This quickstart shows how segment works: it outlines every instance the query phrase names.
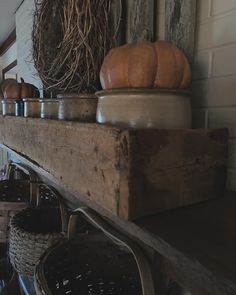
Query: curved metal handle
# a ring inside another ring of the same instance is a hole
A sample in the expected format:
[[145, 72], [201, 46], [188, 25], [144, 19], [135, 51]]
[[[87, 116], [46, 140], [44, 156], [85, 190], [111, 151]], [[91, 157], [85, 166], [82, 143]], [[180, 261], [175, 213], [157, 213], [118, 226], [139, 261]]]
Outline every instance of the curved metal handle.
[[59, 206], [61, 215], [62, 233], [66, 233], [67, 229], [66, 211], [66, 207], [63, 201], [63, 199], [56, 189], [51, 186], [44, 183], [40, 181], [38, 176], [36, 172], [27, 166], [19, 163], [11, 162], [8, 166], [7, 175], [6, 179], [8, 180], [12, 180], [13, 178], [14, 173], [17, 168], [24, 172], [25, 174], [29, 175], [30, 183], [30, 204], [37, 207], [40, 205], [39, 190], [40, 185], [43, 185], [49, 189], [57, 196], [59, 202]]
[[[49, 189], [57, 196], [59, 204], [60, 212], [61, 216], [62, 232], [65, 233], [67, 232], [68, 225], [66, 215], [67, 209], [66, 211], [66, 206], [64, 202], [62, 197], [57, 190], [53, 187], [44, 183], [42, 183], [43, 185]], [[37, 205], [40, 205], [39, 198], [37, 201]]]
[[137, 244], [127, 237], [123, 235], [117, 231], [106, 222], [97, 214], [89, 208], [82, 207], [75, 210], [71, 216], [69, 221], [68, 232], [68, 239], [71, 239], [75, 234], [76, 226], [78, 217], [78, 213], [82, 214], [92, 224], [96, 227], [103, 231], [104, 234], [114, 241], [116, 244], [124, 246], [132, 253], [136, 261], [139, 271], [142, 287], [142, 291], [143, 295], [155, 295], [154, 285], [153, 281], [150, 267], [148, 262], [142, 250]]
[[11, 180], [13, 176], [12, 175], [13, 173], [17, 168], [24, 172], [25, 174], [29, 175], [30, 180], [35, 182], [36, 181], [38, 180], [38, 177], [36, 172], [27, 166], [20, 163], [10, 162], [8, 166], [7, 177], [8, 180]]
[[20, 163], [11, 162], [8, 166], [7, 175], [6, 179], [8, 180], [12, 180], [13, 178], [14, 173], [17, 168], [24, 172], [25, 174], [29, 175], [30, 183], [30, 204], [37, 207], [40, 205], [39, 190], [39, 188], [41, 184], [48, 188], [57, 196], [59, 203], [60, 212], [61, 214], [62, 232], [66, 233], [67, 229], [66, 211], [66, 207], [63, 201], [63, 199], [56, 189], [55, 189], [51, 186], [41, 182], [36, 172], [27, 166]]
[[17, 168], [18, 169], [22, 171], [29, 176], [30, 182], [30, 204], [35, 205], [37, 204], [38, 194], [38, 188], [37, 184], [39, 183], [39, 179], [37, 173], [33, 170], [27, 166], [22, 164], [12, 162], [10, 163], [9, 163], [6, 175], [6, 179], [8, 180], [12, 180], [15, 172]]

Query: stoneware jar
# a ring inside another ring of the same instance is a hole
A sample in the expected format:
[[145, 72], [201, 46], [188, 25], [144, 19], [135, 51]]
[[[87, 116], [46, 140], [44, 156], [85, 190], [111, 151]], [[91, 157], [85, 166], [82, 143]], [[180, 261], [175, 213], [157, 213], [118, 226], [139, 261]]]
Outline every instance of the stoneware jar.
[[120, 126], [136, 128], [160, 128], [164, 129], [187, 128], [191, 128], [192, 114], [191, 116], [190, 93], [186, 91], [163, 90], [149, 89], [119, 89], [115, 90], [100, 91], [96, 93], [99, 98], [97, 112], [97, 122], [103, 124], [107, 123]]
[[59, 102], [58, 99], [42, 99], [40, 100], [41, 108], [41, 118], [44, 119], [58, 119]]
[[61, 94], [56, 97], [59, 99], [59, 113], [58, 118], [61, 120], [74, 120], [82, 122], [95, 122], [96, 120], [96, 114], [98, 98], [94, 95], [88, 94], [80, 94], [82, 95], [74, 94]]
[[41, 108], [40, 99], [34, 98], [25, 98], [24, 100], [23, 98], [24, 106], [24, 117], [40, 117], [41, 112]]
[[5, 115], [11, 116], [15, 116], [15, 100], [13, 99], [6, 99], [2, 100], [2, 112], [3, 116], [7, 116]]

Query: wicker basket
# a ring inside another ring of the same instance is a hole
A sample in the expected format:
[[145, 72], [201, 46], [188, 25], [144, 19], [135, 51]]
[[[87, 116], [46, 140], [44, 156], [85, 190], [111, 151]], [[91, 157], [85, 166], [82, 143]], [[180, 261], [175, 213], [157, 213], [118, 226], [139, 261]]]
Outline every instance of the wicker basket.
[[[40, 206], [41, 200], [36, 208], [27, 208], [18, 213], [12, 218], [10, 223], [9, 254], [11, 263], [15, 269], [19, 274], [32, 277], [34, 273], [34, 268], [40, 257], [44, 252], [47, 249], [64, 236], [63, 231], [64, 233], [66, 227], [65, 208], [57, 192], [49, 186], [43, 185], [44, 189], [42, 195], [44, 196], [44, 207]], [[57, 206], [59, 200], [60, 206], [55, 207], [52, 201], [53, 206], [45, 206], [46, 205], [51, 204], [52, 199], [57, 200]], [[46, 194], [45, 191], [45, 186], [46, 188]]]
[[[0, 181], [0, 243], [6, 243], [8, 239], [9, 224], [10, 220], [16, 213], [25, 208], [29, 206], [30, 198], [32, 198], [31, 202], [33, 202], [33, 197], [35, 190], [35, 183], [37, 178], [36, 174], [32, 171], [18, 164], [12, 163], [8, 165], [7, 178], [8, 179]], [[25, 180], [15, 179], [14, 180], [14, 176], [18, 170], [23, 172], [28, 175], [29, 180], [23, 179]]]
[[52, 247], [43, 254], [38, 265], [36, 266], [34, 282], [37, 295], [60, 295], [69, 294], [71, 295], [104, 294], [155, 295], [153, 282], [149, 265], [141, 249], [132, 241], [118, 233], [93, 212], [86, 208], [81, 208], [76, 211], [84, 216], [92, 224], [97, 228], [103, 231], [105, 235], [98, 231], [87, 234], [80, 234], [77, 239], [70, 239], [74, 236], [78, 215], [71, 215], [68, 231], [68, 235], [69, 241], [65, 239]]

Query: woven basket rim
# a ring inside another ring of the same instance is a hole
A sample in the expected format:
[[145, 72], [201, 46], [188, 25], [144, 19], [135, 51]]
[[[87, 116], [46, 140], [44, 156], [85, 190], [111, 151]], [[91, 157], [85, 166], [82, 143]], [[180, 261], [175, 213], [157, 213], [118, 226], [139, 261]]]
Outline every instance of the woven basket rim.
[[[80, 234], [80, 235], [73, 239], [69, 240], [66, 238], [62, 239], [51, 247], [46, 250], [42, 255], [37, 265], [36, 265], [34, 274], [36, 289], [42, 292], [38, 294], [49, 295], [53, 295], [52, 291], [49, 288], [48, 283], [46, 279], [44, 271], [45, 271], [45, 266], [48, 262], [48, 258], [52, 255], [54, 251], [60, 251], [60, 249], [65, 248], [70, 249], [70, 247], [74, 248], [79, 241], [80, 241], [83, 234]], [[95, 238], [95, 242], [97, 236], [102, 238], [101, 241], [102, 243], [106, 244], [108, 241], [115, 246], [115, 244], [101, 233], [99, 234], [101, 235], [95, 234], [97, 235], [91, 234], [84, 234], [85, 240], [86, 242], [86, 236], [89, 238], [87, 242], [89, 242], [93, 241], [94, 236]], [[132, 257], [133, 261], [136, 266], [138, 275], [139, 275], [140, 283], [141, 285], [141, 279], [140, 274], [138, 270], [138, 265], [133, 254], [130, 250], [127, 249], [127, 253], [130, 254], [130, 258]], [[91, 238], [93, 239], [89, 240]]]
[[20, 227], [18, 227], [14, 226], [14, 230], [11, 229], [12, 232], [17, 232], [18, 235], [23, 235], [26, 237], [24, 238], [29, 237], [32, 241], [33, 237], [39, 241], [40, 239], [42, 240], [46, 240], [48, 239], [48, 235], [52, 236], [56, 235], [55, 236], [61, 235], [63, 236], [65, 235], [62, 231], [58, 232], [54, 231], [56, 232], [49, 231], [44, 233], [39, 233], [31, 231], [32, 232], [24, 230]]
[[32, 222], [37, 222], [35, 213], [43, 213], [41, 212], [47, 213], [51, 211], [58, 211], [58, 214], [60, 214], [58, 208], [33, 208], [29, 207], [20, 211], [15, 215], [11, 218], [10, 225], [11, 231], [17, 232], [19, 234], [26, 234], [24, 235], [43, 237], [46, 235], [50, 234], [50, 235], [62, 233], [62, 229], [60, 225], [60, 230], [58, 230], [58, 228], [54, 230], [42, 231], [43, 232], [38, 231], [30, 230], [25, 227], [20, 223], [20, 218], [24, 218], [24, 214], [28, 214], [26, 213], [28, 212], [32, 214], [29, 218], [30, 220], [31, 216], [33, 218]]
[[32, 277], [34, 273], [34, 268], [43, 252], [56, 242], [64, 237], [63, 228], [61, 223], [62, 219], [62, 212], [59, 207], [29, 207], [24, 209], [13, 216], [10, 222], [10, 229], [9, 242], [10, 240], [9, 254], [11, 263], [16, 271], [20, 274]]

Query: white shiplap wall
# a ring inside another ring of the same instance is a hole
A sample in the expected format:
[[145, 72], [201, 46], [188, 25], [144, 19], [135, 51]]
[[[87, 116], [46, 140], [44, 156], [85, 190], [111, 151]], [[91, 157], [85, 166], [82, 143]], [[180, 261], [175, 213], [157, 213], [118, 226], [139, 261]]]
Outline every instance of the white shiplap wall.
[[24, 0], [24, 1], [17, 11], [16, 14], [16, 23], [17, 45], [17, 49], [18, 71], [18, 78], [22, 77], [26, 82], [33, 84], [41, 90], [42, 88], [42, 84], [38, 76], [33, 64], [32, 55], [32, 36], [31, 38], [32, 32], [33, 20], [34, 8], [35, 8], [34, 4], [34, 0]]
[[192, 101], [194, 116], [194, 127], [207, 127], [211, 128], [222, 127], [228, 127], [230, 133], [229, 150], [228, 173], [228, 188], [236, 191], [236, 57], [236, 32], [235, 28], [236, 24], [236, 0], [198, 0], [197, 17], [197, 36], [195, 54], [195, 62], [193, 75], [194, 79], [193, 86], [193, 97]]

